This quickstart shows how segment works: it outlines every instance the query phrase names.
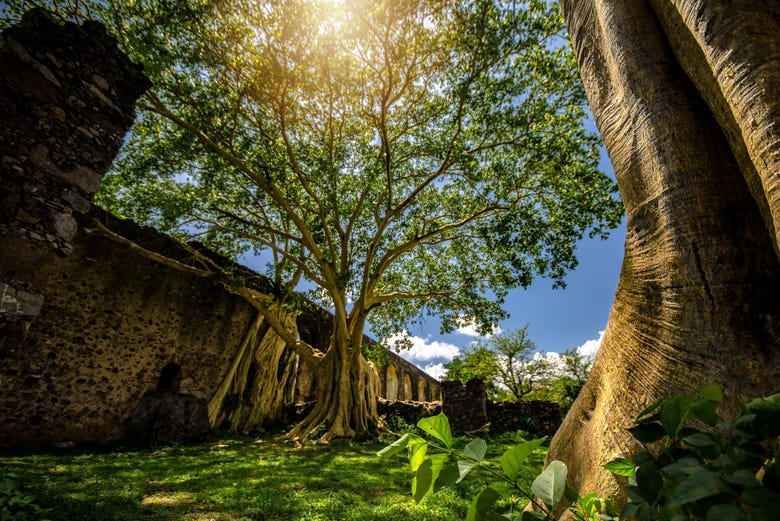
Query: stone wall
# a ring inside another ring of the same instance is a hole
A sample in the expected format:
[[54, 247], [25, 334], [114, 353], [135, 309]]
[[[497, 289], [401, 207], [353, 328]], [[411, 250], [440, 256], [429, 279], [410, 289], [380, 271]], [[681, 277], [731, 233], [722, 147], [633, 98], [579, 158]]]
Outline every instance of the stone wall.
[[442, 409], [449, 419], [453, 431], [460, 432], [484, 431], [494, 433], [522, 430], [540, 436], [552, 436], [562, 423], [562, 412], [558, 403], [541, 400], [535, 400], [511, 402], [497, 402], [488, 400], [484, 384], [481, 380], [474, 379], [464, 384], [460, 382], [446, 381], [441, 382], [443, 401]]

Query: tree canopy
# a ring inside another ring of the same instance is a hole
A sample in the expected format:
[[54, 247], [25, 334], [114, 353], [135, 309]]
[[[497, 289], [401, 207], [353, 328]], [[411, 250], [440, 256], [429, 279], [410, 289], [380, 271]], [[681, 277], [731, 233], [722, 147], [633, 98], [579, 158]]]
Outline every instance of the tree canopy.
[[[105, 178], [98, 201], [115, 213], [206, 244], [232, 256], [249, 251], [270, 253], [269, 273], [279, 295], [289, 294], [303, 280], [334, 313], [334, 345], [343, 343], [342, 362], [359, 344], [366, 319], [383, 338], [430, 314], [440, 316], [445, 330], [471, 319], [485, 332], [508, 314], [501, 305], [509, 289], [527, 286], [535, 276], [546, 276], [563, 285], [565, 273], [576, 265], [575, 243], [585, 235], [604, 235], [623, 215], [612, 180], [598, 170], [598, 138], [585, 129], [585, 98], [556, 4], [547, 1], [341, 0], [302, 1], [198, 0], [79, 2], [52, 0], [46, 3], [67, 15], [104, 19], [129, 55], [141, 63], [155, 85], [142, 102], [138, 120], [112, 173]], [[312, 364], [326, 353], [297, 341], [296, 347]]]

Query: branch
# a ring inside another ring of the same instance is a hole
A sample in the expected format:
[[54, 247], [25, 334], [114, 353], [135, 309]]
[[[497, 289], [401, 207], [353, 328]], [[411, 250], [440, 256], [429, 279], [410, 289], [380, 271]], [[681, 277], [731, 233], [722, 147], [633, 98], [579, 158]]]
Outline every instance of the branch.
[[[218, 272], [200, 269], [162, 255], [147, 249], [111, 231], [96, 219], [92, 222], [97, 227], [97, 231], [88, 229], [86, 233], [97, 233], [119, 244], [126, 246], [132, 251], [143, 257], [154, 261], [179, 271], [200, 277], [206, 278], [218, 276]], [[191, 248], [187, 251], [194, 252]]]

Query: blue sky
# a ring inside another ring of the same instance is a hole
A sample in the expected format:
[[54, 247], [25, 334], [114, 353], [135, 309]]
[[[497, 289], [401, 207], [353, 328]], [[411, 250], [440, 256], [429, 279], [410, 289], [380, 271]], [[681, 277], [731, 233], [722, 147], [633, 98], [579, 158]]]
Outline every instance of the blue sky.
[[[507, 299], [506, 308], [512, 316], [500, 324], [502, 330], [517, 329], [529, 323], [528, 334], [540, 351], [558, 353], [571, 348], [578, 348], [583, 354], [593, 354], [597, 350], [614, 298], [624, 251], [625, 221], [612, 232], [607, 240], [583, 239], [577, 247], [578, 267], [566, 276], [566, 289], [553, 289], [551, 279], [537, 279], [527, 290], [515, 290]], [[443, 364], [451, 360], [460, 350], [479, 338], [472, 329], [465, 328], [453, 334], [440, 335], [437, 321], [429, 321], [424, 327], [412, 328], [407, 332], [413, 343], [413, 348], [398, 354], [436, 377], [441, 376]], [[603, 147], [600, 168], [614, 179], [614, 174], [605, 151]]]

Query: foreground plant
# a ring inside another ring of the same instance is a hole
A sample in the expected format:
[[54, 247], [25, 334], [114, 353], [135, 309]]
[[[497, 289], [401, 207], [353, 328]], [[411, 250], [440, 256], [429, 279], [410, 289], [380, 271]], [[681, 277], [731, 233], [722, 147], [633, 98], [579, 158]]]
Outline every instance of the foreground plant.
[[630, 433], [646, 447], [631, 460], [619, 458], [604, 466], [616, 475], [629, 477], [626, 492], [629, 500], [621, 511], [621, 519], [653, 520], [762, 521], [777, 520], [780, 501], [780, 468], [778, 464], [780, 425], [780, 393], [754, 400], [745, 406], [736, 422], [721, 421], [716, 410], [723, 401], [722, 389], [715, 385], [705, 387], [696, 397], [680, 396], [658, 401], [642, 411]]
[[[487, 445], [484, 439], [476, 438], [468, 442], [462, 450], [455, 449], [449, 422], [444, 414], [419, 420], [417, 427], [435, 439], [438, 443], [412, 433], [406, 434], [379, 452], [379, 456], [390, 457], [404, 450], [408, 451], [410, 468], [414, 474], [412, 492], [415, 501], [419, 502], [437, 491], [460, 482], [473, 470], [479, 470], [492, 482], [473, 498], [467, 512], [466, 521], [499, 520], [535, 521], [553, 519], [556, 508], [560, 507], [564, 499], [572, 504], [568, 509], [579, 519], [600, 519], [596, 516], [612, 511], [610, 503], [591, 494], [582, 498], [574, 496], [566, 488], [567, 466], [561, 461], [552, 461], [527, 489], [519, 482], [518, 477], [530, 455], [545, 442], [547, 438], [539, 438], [523, 442], [507, 450], [500, 458], [498, 467], [485, 460]], [[514, 495], [521, 496], [529, 500], [533, 506], [533, 511], [517, 512], [513, 503], [508, 513], [500, 515], [492, 511], [500, 498]], [[612, 518], [606, 515], [602, 518]]]

